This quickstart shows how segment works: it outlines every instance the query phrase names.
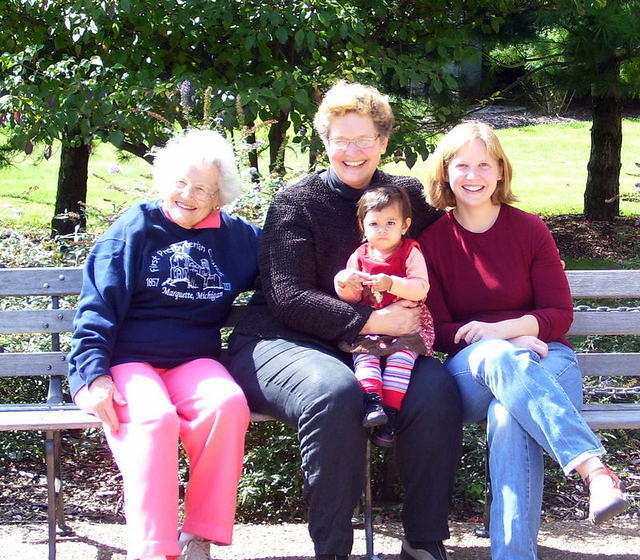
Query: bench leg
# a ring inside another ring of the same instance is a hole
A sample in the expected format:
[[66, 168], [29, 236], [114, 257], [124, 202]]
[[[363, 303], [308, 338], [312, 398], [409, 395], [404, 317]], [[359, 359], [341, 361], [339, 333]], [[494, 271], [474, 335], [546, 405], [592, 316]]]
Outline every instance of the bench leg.
[[57, 430], [54, 434], [54, 455], [55, 477], [56, 509], [57, 531], [57, 536], [70, 536], [74, 534], [74, 532], [70, 526], [66, 524], [64, 510], [63, 487], [61, 472], [61, 433]]
[[364, 522], [366, 549], [365, 559], [370, 560], [378, 560], [378, 558], [374, 553], [373, 520], [371, 482], [371, 442], [367, 438], [365, 459], [366, 463], [365, 470], [365, 477], [363, 493], [364, 495]]
[[482, 538], [489, 538], [489, 533], [490, 511], [492, 498], [490, 474], [489, 469], [489, 449], [488, 442], [485, 442], [485, 460], [484, 469], [485, 501], [483, 513], [483, 527], [474, 530], [475, 535]]
[[56, 560], [56, 492], [55, 488], [56, 476], [54, 431], [47, 431], [45, 438], [45, 450], [47, 474], [47, 506], [48, 528], [48, 556], [49, 560]]

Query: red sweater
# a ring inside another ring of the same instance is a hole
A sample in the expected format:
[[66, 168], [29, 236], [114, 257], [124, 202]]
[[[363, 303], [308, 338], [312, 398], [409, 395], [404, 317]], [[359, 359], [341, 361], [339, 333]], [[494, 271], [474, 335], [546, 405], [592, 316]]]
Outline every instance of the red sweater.
[[572, 302], [570, 291], [557, 248], [549, 230], [540, 218], [503, 203], [496, 222], [488, 231], [481, 233], [469, 232], [456, 221], [452, 212], [446, 214], [422, 232], [419, 239], [427, 263], [431, 285], [427, 301], [434, 318], [436, 335], [435, 349], [452, 355], [466, 345], [464, 340], [457, 345], [452, 341], [459, 327], [473, 320], [489, 322], [518, 318], [526, 314], [535, 315], [539, 324], [538, 338], [546, 342], [557, 341], [569, 345], [565, 337], [573, 319]]

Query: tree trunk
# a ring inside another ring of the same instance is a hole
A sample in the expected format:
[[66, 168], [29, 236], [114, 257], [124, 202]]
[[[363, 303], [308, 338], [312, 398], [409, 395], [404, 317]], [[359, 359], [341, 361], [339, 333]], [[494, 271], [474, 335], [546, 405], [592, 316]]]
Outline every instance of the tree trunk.
[[[255, 172], [251, 172], [251, 180], [254, 182], [259, 182], [259, 166], [258, 153], [257, 149], [253, 148], [248, 151], [248, 157], [250, 168], [255, 169]], [[255, 146], [257, 141], [255, 132], [254, 128], [255, 124], [254, 122], [248, 123], [248, 128], [254, 131], [248, 134], [246, 138], [246, 143], [252, 146]]]
[[73, 233], [78, 228], [85, 228], [86, 222], [85, 209], [83, 205], [86, 201], [88, 170], [88, 164], [90, 152], [90, 145], [81, 145], [74, 147], [63, 145], [61, 151], [56, 200], [54, 216], [51, 223], [53, 235], [64, 235]]
[[592, 110], [591, 149], [588, 167], [588, 176], [584, 196], [584, 214], [587, 219], [601, 221], [612, 221], [619, 213], [619, 180], [621, 165], [622, 125], [622, 103], [616, 87], [619, 81], [619, 63], [608, 61], [606, 72], [610, 87], [607, 93], [592, 92]]
[[270, 158], [269, 171], [282, 176], [285, 172], [285, 158], [286, 136], [289, 125], [288, 117], [288, 113], [282, 112], [277, 115], [277, 121], [270, 126], [268, 135]]

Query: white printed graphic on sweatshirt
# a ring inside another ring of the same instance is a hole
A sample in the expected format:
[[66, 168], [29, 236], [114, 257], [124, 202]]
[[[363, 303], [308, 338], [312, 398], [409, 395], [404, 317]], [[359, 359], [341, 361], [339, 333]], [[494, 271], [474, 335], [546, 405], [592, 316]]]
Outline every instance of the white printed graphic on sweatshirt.
[[224, 275], [213, 260], [213, 250], [197, 242], [184, 241], [156, 251], [151, 257], [151, 263], [149, 267], [149, 275], [146, 281], [148, 287], [159, 287], [164, 295], [177, 299], [200, 300], [214, 300], [222, 297], [223, 293], [231, 290], [231, 284], [224, 282]]

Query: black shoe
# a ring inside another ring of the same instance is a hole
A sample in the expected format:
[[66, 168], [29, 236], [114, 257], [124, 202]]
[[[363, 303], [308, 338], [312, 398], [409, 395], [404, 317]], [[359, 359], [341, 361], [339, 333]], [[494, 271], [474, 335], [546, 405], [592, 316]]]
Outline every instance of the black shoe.
[[346, 560], [348, 559], [348, 555], [340, 555], [322, 554], [320, 555], [316, 554], [315, 557], [316, 560]]
[[396, 440], [395, 429], [395, 419], [397, 411], [390, 407], [383, 407], [387, 418], [387, 423], [377, 426], [373, 431], [370, 438], [372, 443], [377, 446], [385, 448], [389, 448], [393, 446]]
[[413, 543], [413, 545], [403, 538], [400, 559], [403, 560], [448, 560], [447, 553], [442, 541], [436, 541]]
[[376, 393], [371, 393], [367, 392], [364, 396], [364, 400], [365, 404], [363, 421], [362, 424], [364, 428], [372, 428], [386, 423], [388, 419], [382, 404], [381, 396]]

